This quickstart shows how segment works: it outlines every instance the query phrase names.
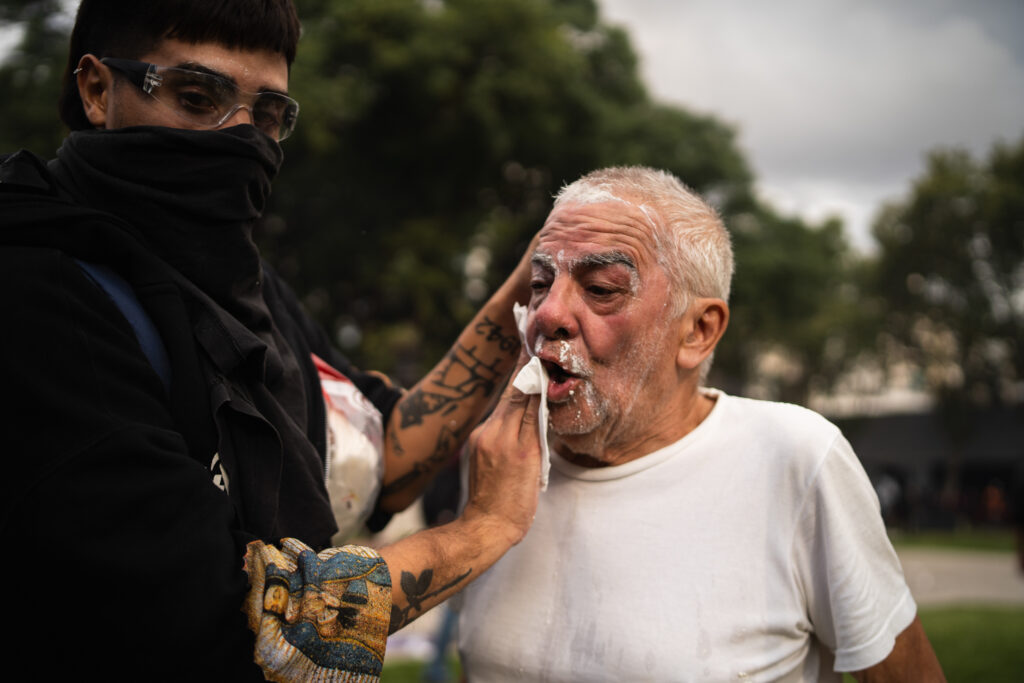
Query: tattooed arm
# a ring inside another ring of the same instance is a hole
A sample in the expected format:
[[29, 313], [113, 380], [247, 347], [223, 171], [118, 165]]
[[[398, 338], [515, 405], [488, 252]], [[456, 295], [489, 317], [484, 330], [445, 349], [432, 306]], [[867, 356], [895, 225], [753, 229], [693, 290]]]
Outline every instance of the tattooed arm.
[[461, 590], [495, 562], [512, 546], [522, 539], [532, 522], [537, 503], [540, 465], [537, 418], [540, 397], [525, 395], [509, 385], [492, 415], [473, 434], [470, 440], [469, 498], [461, 517], [448, 524], [414, 534], [380, 550], [380, 556], [386, 561], [392, 580], [392, 606], [389, 632], [394, 632], [427, 610]]
[[401, 399], [391, 414], [385, 433], [385, 476], [379, 504], [382, 509], [392, 512], [400, 511], [413, 502], [433, 475], [454, 455], [458, 447], [480, 419], [507, 378], [519, 354], [520, 343], [512, 312], [513, 303], [529, 300], [530, 248], [511, 276], [491, 298], [461, 334], [450, 351], [432, 371]]
[[282, 681], [337, 680], [340, 672], [345, 680], [379, 680], [385, 653], [387, 633], [394, 632], [442, 600], [459, 591], [523, 538], [534, 517], [538, 497], [540, 464], [538, 425], [539, 396], [528, 397], [509, 385], [492, 415], [470, 438], [469, 499], [461, 517], [447, 525], [423, 531], [378, 551], [356, 546], [327, 549], [317, 553], [296, 539], [284, 538], [280, 549], [257, 541], [248, 544], [244, 567], [251, 586], [243, 604], [250, 628], [256, 635], [255, 659], [268, 679]]

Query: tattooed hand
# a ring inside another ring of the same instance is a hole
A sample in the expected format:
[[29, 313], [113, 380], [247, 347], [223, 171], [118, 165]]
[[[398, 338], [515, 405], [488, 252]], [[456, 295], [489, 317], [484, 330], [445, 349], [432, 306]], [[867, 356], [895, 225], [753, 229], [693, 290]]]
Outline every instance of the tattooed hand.
[[[391, 631], [397, 630], [432, 607], [465, 587], [523, 538], [531, 523], [537, 506], [541, 457], [538, 430], [539, 396], [528, 397], [509, 385], [490, 418], [473, 432], [469, 442], [470, 462], [469, 499], [462, 515], [450, 523], [416, 533], [379, 550], [392, 577]], [[519, 344], [512, 304], [529, 299], [531, 247], [514, 274], [496, 292], [461, 335], [447, 357], [399, 403], [391, 415], [385, 446], [387, 473], [381, 503], [382, 510], [400, 510], [410, 503], [437, 467], [458, 450], [458, 444], [479, 419], [514, 366]], [[520, 359], [520, 367], [528, 360], [524, 354]]]
[[[526, 396], [509, 384], [490, 418], [473, 432], [470, 438], [469, 500], [461, 516], [448, 524], [416, 533], [380, 550], [392, 576], [391, 632], [397, 630], [430, 608], [463, 588], [500, 558], [511, 546], [522, 540], [532, 522], [538, 499], [540, 467], [540, 448], [537, 424], [539, 405], [539, 395]], [[527, 361], [524, 353], [519, 362], [520, 368]]]
[[[464, 515], [469, 520], [475, 515], [488, 516], [508, 531], [510, 543], [518, 543], [525, 535], [533, 519], [538, 499], [540, 464], [540, 449], [538, 427], [539, 395], [528, 396], [516, 389], [509, 383], [497, 406], [489, 418], [473, 432], [469, 441], [470, 459], [469, 496]], [[516, 372], [527, 362], [528, 358], [524, 352], [520, 358]]]

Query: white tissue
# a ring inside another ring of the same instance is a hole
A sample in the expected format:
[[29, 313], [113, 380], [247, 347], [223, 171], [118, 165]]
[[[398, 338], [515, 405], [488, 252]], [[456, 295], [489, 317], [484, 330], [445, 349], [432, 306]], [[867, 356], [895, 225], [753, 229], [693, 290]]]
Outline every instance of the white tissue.
[[529, 346], [526, 337], [526, 331], [528, 312], [527, 307], [515, 302], [513, 308], [513, 312], [522, 345], [526, 348], [527, 352], [531, 357], [535, 356], [534, 352]]
[[548, 378], [547, 373], [540, 360], [527, 345], [525, 333], [526, 328], [527, 308], [517, 303], [513, 309], [523, 345], [531, 357], [530, 361], [522, 368], [513, 381], [513, 386], [525, 394], [540, 394], [540, 402], [538, 418], [538, 428], [542, 459], [541, 463], [540, 490], [547, 490], [550, 468], [550, 454], [547, 433], [548, 418], [547, 393]]

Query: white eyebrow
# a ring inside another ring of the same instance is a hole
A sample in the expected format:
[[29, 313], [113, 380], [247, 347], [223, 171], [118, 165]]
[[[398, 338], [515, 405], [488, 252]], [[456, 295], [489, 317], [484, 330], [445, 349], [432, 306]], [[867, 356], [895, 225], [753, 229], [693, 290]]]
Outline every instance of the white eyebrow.
[[554, 272], [557, 271], [557, 266], [554, 258], [548, 254], [540, 252], [535, 252], [531, 257], [531, 264], [542, 267]]
[[639, 290], [640, 283], [639, 272], [634, 260], [626, 253], [619, 251], [611, 251], [602, 253], [586, 255], [575, 260], [570, 266], [570, 272], [577, 267], [589, 268], [619, 265], [623, 266], [629, 270], [630, 284], [630, 294], [636, 296]]
[[[636, 264], [628, 254], [617, 250], [603, 253], [585, 255], [572, 260], [569, 264], [570, 271], [580, 268], [599, 267], [613, 265], [622, 265], [633, 271], [637, 270]], [[531, 257], [531, 264], [555, 271], [559, 270], [555, 258], [548, 254], [536, 251]]]
[[602, 253], [585, 255], [574, 260], [570, 266], [570, 270], [580, 267], [598, 267], [612, 265], [622, 265], [635, 272], [637, 269], [633, 259], [628, 255], [620, 251], [613, 251]]

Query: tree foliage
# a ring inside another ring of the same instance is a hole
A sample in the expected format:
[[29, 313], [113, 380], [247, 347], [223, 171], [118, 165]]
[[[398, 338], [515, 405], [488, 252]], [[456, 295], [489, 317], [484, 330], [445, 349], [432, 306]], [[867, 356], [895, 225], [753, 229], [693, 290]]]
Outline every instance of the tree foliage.
[[639, 78], [635, 55], [623, 30], [600, 24], [593, 1], [514, 0], [425, 2], [418, 0], [352, 0], [303, 4], [303, 45], [293, 72], [292, 89], [302, 101], [300, 128], [286, 146], [286, 168], [275, 188], [274, 211], [280, 218], [265, 235], [264, 246], [328, 326], [361, 332], [362, 362], [396, 370], [406, 382], [438, 357], [488, 291], [509, 272], [533, 233], [541, 226], [557, 188], [594, 168], [612, 164], [645, 163], [670, 169], [700, 191], [713, 191], [726, 205], [748, 201], [750, 175], [730, 128], [711, 118], [652, 103]]
[[926, 171], [914, 184], [907, 200], [889, 205], [878, 218], [873, 231], [881, 247], [877, 279], [878, 292], [889, 304], [885, 326], [910, 362], [920, 368], [927, 387], [940, 399], [950, 415], [963, 414], [965, 409], [1020, 402], [1024, 377], [1024, 139], [1014, 145], [997, 144], [986, 160], [976, 160], [963, 150], [937, 150], [929, 156]]
[[67, 56], [67, 28], [59, 22], [60, 4], [57, 0], [6, 0], [0, 7], [0, 27], [21, 25], [23, 33], [22, 40], [0, 66], [0, 90], [4, 95], [0, 100], [0, 150], [9, 151], [25, 148], [47, 156], [54, 154], [65, 134], [57, 117], [57, 102], [61, 86], [61, 79]]
[[[801, 400], [810, 384], [833, 376], [842, 363], [828, 349], [850, 349], [849, 323], [857, 294], [843, 281], [848, 268], [846, 247], [837, 221], [815, 226], [780, 215], [753, 198], [751, 173], [731, 128], [715, 118], [652, 101], [639, 77], [637, 57], [624, 30], [604, 23], [593, 0], [306, 0], [298, 4], [304, 30], [289, 89], [302, 105], [297, 133], [284, 143], [286, 159], [259, 237], [264, 252], [302, 297], [308, 308], [338, 339], [358, 364], [386, 371], [408, 385], [436, 361], [489, 292], [506, 276], [545, 217], [557, 188], [592, 169], [615, 164], [642, 164], [668, 169], [719, 206], [734, 234], [738, 266], [731, 327], [717, 355], [715, 380], [736, 391], [763, 372], [757, 361], [768, 352], [781, 352], [797, 370], [772, 380], [766, 394]], [[0, 101], [2, 149], [30, 148], [46, 157], [64, 135], [54, 112], [68, 28], [55, 21], [57, 0], [22, 0], [4, 5], [0, 21], [23, 23], [26, 41], [0, 67], [0, 82], [9, 96]]]
[[747, 212], [734, 215], [728, 222], [733, 236], [737, 275], [732, 286], [730, 327], [716, 354], [716, 363], [727, 374], [716, 383], [744, 392], [778, 400], [805, 402], [812, 389], [827, 390], [858, 357], [858, 352], [870, 346], [875, 336], [863, 333], [876, 322], [871, 309], [862, 306], [863, 265], [851, 252], [838, 219], [830, 219], [814, 227], [797, 218], [781, 216], [770, 208], [759, 204]]

